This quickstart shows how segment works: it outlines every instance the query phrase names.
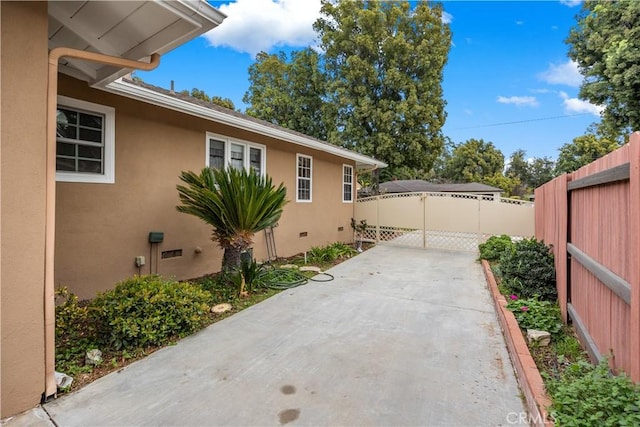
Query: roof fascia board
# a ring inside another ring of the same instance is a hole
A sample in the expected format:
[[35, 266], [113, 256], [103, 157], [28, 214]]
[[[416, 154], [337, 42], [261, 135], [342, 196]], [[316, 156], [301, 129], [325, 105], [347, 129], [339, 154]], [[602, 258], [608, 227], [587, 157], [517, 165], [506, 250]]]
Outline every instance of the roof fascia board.
[[129, 84], [119, 79], [101, 89], [114, 93], [165, 108], [184, 113], [256, 133], [302, 146], [336, 155], [340, 157], [355, 161], [358, 168], [384, 168], [388, 164], [337, 146], [321, 143], [314, 140], [255, 122], [175, 98], [135, 85]]

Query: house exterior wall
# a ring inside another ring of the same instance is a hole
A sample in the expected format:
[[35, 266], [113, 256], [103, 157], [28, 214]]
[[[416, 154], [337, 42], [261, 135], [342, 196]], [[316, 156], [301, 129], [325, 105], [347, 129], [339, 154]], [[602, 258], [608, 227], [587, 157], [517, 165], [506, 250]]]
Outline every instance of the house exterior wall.
[[[353, 215], [353, 203], [342, 203], [342, 164], [355, 164], [339, 157], [242, 130], [90, 88], [85, 83], [60, 75], [58, 94], [115, 108], [115, 184], [57, 183], [56, 244], [56, 286], [67, 286], [81, 298], [91, 298], [98, 292], [112, 287], [117, 282], [140, 272], [134, 262], [136, 256], [145, 256], [147, 264], [139, 270], [143, 275], [152, 272], [179, 279], [188, 279], [219, 271], [223, 252], [210, 238], [212, 229], [197, 218], [177, 212], [175, 207], [179, 202], [176, 188], [181, 170], [199, 171], [206, 165], [206, 132], [264, 145], [266, 149], [266, 171], [273, 179], [275, 186], [284, 181], [289, 202], [274, 234], [279, 257], [294, 255], [315, 246], [338, 241], [352, 241], [350, 220]], [[296, 203], [296, 153], [313, 156], [313, 194], [311, 203]], [[254, 246], [254, 255], [259, 261], [267, 258], [267, 252], [262, 233], [257, 233]], [[152, 231], [164, 231], [164, 241], [151, 250], [147, 235]], [[156, 252], [182, 249], [182, 257], [156, 260]]]
[[2, 96], [0, 113], [2, 117], [0, 159], [1, 191], [0, 201], [1, 315], [1, 418], [13, 415], [37, 405], [44, 390], [44, 316], [43, 311], [44, 281], [46, 114], [47, 64], [47, 2], [15, 2], [1, 1], [0, 5], [1, 77]]

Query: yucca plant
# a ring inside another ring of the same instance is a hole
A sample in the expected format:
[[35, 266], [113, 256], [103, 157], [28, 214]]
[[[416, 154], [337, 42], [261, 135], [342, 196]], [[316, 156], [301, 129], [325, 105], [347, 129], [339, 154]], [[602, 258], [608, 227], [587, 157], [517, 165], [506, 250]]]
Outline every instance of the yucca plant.
[[226, 271], [240, 267], [241, 253], [252, 245], [255, 233], [275, 224], [281, 217], [286, 200], [286, 189], [282, 183], [276, 188], [269, 176], [259, 176], [253, 168], [249, 171], [232, 168], [217, 170], [206, 167], [198, 174], [191, 171], [182, 171], [180, 178], [186, 185], [178, 185], [177, 188], [182, 205], [177, 206], [178, 211], [196, 216], [213, 227], [212, 240], [216, 241], [223, 250], [222, 270]]

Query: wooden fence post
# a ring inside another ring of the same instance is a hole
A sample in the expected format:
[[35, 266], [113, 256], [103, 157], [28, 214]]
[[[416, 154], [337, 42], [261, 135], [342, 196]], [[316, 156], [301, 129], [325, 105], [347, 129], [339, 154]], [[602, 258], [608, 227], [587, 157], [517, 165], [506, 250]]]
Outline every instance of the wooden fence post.
[[640, 132], [635, 132], [630, 136], [629, 149], [630, 172], [629, 201], [629, 211], [630, 219], [629, 236], [630, 246], [628, 254], [631, 268], [629, 280], [631, 287], [630, 322], [629, 329], [630, 338], [629, 355], [631, 366], [628, 373], [634, 381], [640, 382]]

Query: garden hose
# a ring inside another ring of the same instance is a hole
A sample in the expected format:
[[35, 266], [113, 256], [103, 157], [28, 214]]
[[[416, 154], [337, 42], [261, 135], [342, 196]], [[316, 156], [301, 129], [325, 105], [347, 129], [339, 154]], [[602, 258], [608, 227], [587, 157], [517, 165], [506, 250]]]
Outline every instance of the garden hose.
[[288, 289], [307, 284], [310, 281], [323, 282], [327, 282], [335, 279], [332, 275], [322, 272], [314, 277], [323, 276], [323, 278], [309, 278], [294, 269], [280, 268], [275, 268], [275, 267], [266, 270], [260, 277], [267, 288], [281, 290]]

